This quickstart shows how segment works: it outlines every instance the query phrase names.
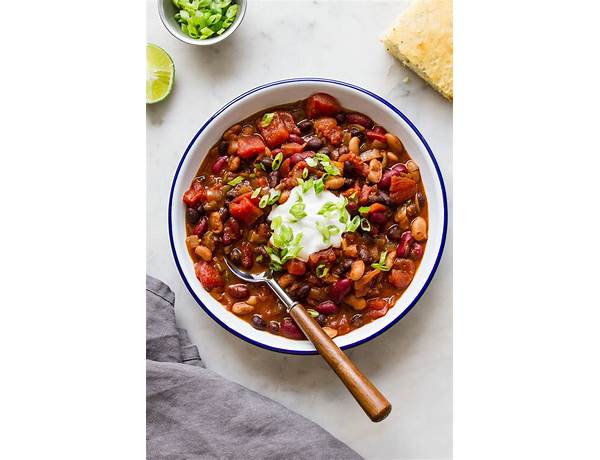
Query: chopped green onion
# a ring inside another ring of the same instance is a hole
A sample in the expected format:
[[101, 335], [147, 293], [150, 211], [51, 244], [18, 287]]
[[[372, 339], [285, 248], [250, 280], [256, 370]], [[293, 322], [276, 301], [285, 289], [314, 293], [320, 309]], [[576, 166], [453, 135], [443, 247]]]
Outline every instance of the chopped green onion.
[[279, 152], [275, 157], [273, 160], [272, 165], [272, 170], [275, 171], [279, 169], [283, 160], [283, 153], [281, 152]]
[[313, 186], [314, 182], [312, 178], [307, 181], [305, 181], [302, 185], [302, 189], [303, 193], [307, 193]]
[[305, 179], [307, 178], [308, 174], [308, 169], [305, 167], [302, 172], [302, 178]]
[[324, 184], [323, 177], [321, 177], [321, 178], [315, 181], [314, 182], [314, 189], [316, 194], [317, 194], [321, 193], [324, 189]]
[[315, 158], [311, 157], [308, 157], [303, 160], [307, 163], [308, 166], [313, 167], [313, 168], [317, 166], [318, 162]]
[[228, 185], [233, 186], [235, 186], [242, 182], [245, 179], [241, 176], [238, 176], [233, 179], [229, 181], [228, 180]]
[[316, 310], [312, 309], [307, 309], [307, 314], [308, 312], [311, 317], [315, 318], [319, 316], [319, 314]]
[[270, 194], [267, 203], [268, 205], [272, 205], [278, 201], [281, 196], [281, 192], [277, 190], [273, 190]]
[[263, 259], [263, 255], [261, 254], [259, 254], [256, 258], [255, 260], [257, 263], [261, 263]]
[[360, 225], [361, 229], [365, 231], [369, 231], [371, 230], [371, 226], [369, 221], [365, 218], [361, 218]]
[[305, 211], [305, 204], [301, 201], [297, 202], [290, 208], [289, 213], [297, 219], [302, 219], [302, 218], [307, 216], [307, 214]]
[[330, 238], [331, 234], [329, 228], [329, 226], [327, 226], [319, 222], [316, 222], [316, 226], [318, 230], [321, 234], [323, 238], [323, 242], [327, 244], [328, 243], [330, 242]]
[[335, 176], [340, 175], [340, 172], [338, 168], [330, 163], [322, 163], [324, 169], [327, 174], [330, 175]]
[[255, 198], [260, 194], [261, 190], [261, 188], [259, 187], [255, 189], [251, 195], [251, 198]]
[[356, 198], [357, 194], [357, 193], [355, 190], [349, 197], [349, 199], [353, 199], [352, 200]]
[[264, 128], [269, 126], [273, 120], [275, 115], [275, 113], [271, 113], [273, 112], [269, 113], [265, 113], [262, 118], [261, 122], [261, 126]]
[[372, 267], [381, 271], [389, 271], [390, 269], [391, 268], [384, 264], [387, 256], [387, 251], [384, 251], [381, 255], [378, 263], [372, 263], [371, 266]]
[[359, 213], [363, 215], [368, 213], [370, 206], [363, 206], [359, 208]]
[[175, 13], [173, 17], [180, 25], [182, 32], [195, 39], [207, 39], [215, 34], [219, 35], [232, 25], [239, 11], [239, 4], [232, 4], [232, 0], [171, 0], [176, 9]]
[[355, 216], [347, 225], [346, 229], [350, 232], [355, 232], [358, 228], [361, 222], [361, 218], [359, 216]]
[[329, 268], [323, 264], [319, 264], [316, 269], [316, 273], [317, 277], [321, 278], [325, 277], [328, 273], [329, 272]]
[[269, 195], [264, 195], [259, 202], [259, 208], [261, 208], [261, 209], [266, 207], [269, 200]]
[[261, 163], [259, 162], [254, 164], [255, 168], [260, 169], [264, 171], [265, 171], [265, 166]]

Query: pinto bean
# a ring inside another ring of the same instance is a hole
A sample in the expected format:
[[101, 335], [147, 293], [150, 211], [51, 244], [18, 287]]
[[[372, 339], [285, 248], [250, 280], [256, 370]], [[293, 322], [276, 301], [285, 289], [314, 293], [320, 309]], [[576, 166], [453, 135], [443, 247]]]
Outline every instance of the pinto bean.
[[236, 141], [231, 141], [230, 143], [229, 141], [227, 152], [230, 155], [234, 155], [237, 153], [238, 147], [238, 142]]
[[340, 188], [344, 185], [345, 181], [346, 180], [342, 177], [338, 176], [333, 176], [328, 178], [325, 182], [325, 188], [329, 190], [336, 190]]
[[214, 233], [221, 233], [223, 230], [223, 225], [221, 216], [219, 212], [217, 211], [213, 211], [209, 216], [208, 221], [209, 229]]
[[361, 260], [354, 260], [356, 261], [352, 262], [351, 268], [349, 273], [348, 276], [351, 280], [356, 281], [360, 279], [363, 276], [365, 268], [365, 263]]
[[423, 217], [417, 217], [412, 221], [411, 226], [411, 232], [413, 236], [416, 241], [423, 241], [427, 239], [427, 223]]
[[319, 150], [323, 146], [323, 142], [320, 138], [315, 136], [308, 140], [305, 147], [306, 150], [315, 151], [315, 152]]
[[229, 171], [235, 172], [239, 169], [241, 164], [241, 160], [239, 156], [235, 155], [236, 156], [231, 156], [228, 162], [228, 167]]
[[244, 302], [238, 302], [233, 304], [232, 308], [232, 312], [236, 314], [237, 315], [246, 315], [254, 312], [254, 306], [248, 304]]
[[383, 170], [382, 165], [380, 161], [376, 159], [372, 159], [369, 164], [369, 173], [367, 177], [370, 182], [374, 183], [378, 183], [382, 178]]
[[345, 297], [344, 302], [349, 305], [355, 310], [363, 310], [366, 306], [367, 303], [365, 299], [361, 297], [358, 297], [352, 294], [350, 294]]
[[212, 251], [207, 247], [202, 245], [198, 245], [194, 250], [195, 254], [205, 261], [210, 261], [212, 258]]
[[360, 139], [356, 136], [355, 136], [350, 139], [348, 146], [348, 148], [350, 152], [356, 154], [354, 155], [359, 155], [360, 153], [360, 148], [359, 150], [360, 144]]
[[402, 144], [402, 143], [398, 137], [390, 133], [386, 133], [385, 135], [385, 139], [388, 146], [392, 151], [394, 153], [398, 155], [399, 155], [403, 152], [404, 148]]
[[394, 220], [398, 223], [399, 228], [402, 230], [407, 230], [410, 226], [410, 222], [407, 215], [405, 205], [397, 210], [394, 216]]

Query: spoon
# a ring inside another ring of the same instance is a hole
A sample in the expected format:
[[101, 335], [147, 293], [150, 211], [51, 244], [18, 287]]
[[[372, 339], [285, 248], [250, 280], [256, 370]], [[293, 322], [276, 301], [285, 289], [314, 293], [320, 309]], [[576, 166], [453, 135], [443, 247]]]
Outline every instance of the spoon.
[[378, 422], [386, 418], [391, 410], [391, 404], [382, 394], [360, 371], [311, 316], [301, 304], [291, 299], [288, 295], [272, 276], [271, 272], [264, 272], [256, 274], [252, 274], [241, 270], [236, 267], [225, 257], [225, 263], [238, 278], [251, 283], [265, 283], [270, 287], [285, 306], [289, 314], [295, 321], [305, 335], [313, 344], [317, 350], [345, 385], [365, 412], [373, 422]]

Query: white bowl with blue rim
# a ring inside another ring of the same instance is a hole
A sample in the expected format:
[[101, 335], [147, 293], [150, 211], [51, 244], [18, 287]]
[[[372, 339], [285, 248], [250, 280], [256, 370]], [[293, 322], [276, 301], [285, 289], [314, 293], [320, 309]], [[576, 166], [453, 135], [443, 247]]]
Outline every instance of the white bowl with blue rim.
[[170, 193], [168, 219], [170, 242], [177, 268], [188, 290], [204, 311], [222, 327], [245, 341], [269, 350], [295, 354], [317, 354], [314, 346], [308, 341], [294, 340], [255, 329], [250, 324], [229, 311], [205, 290], [195, 276], [194, 265], [186, 247], [185, 206], [181, 198], [195, 176], [208, 151], [220, 138], [226, 129], [253, 114], [270, 107], [303, 99], [317, 92], [324, 92], [336, 97], [344, 108], [364, 113], [401, 139], [407, 150], [419, 167], [428, 202], [428, 240], [421, 263], [410, 285], [386, 315], [344, 335], [334, 338], [335, 342], [343, 349], [354, 347], [375, 338], [398, 322], [415, 305], [430, 283], [441, 258], [447, 230], [447, 205], [445, 188], [440, 170], [433, 153], [424, 138], [411, 121], [398, 109], [381, 97], [355, 85], [339, 81], [319, 78], [297, 78], [268, 83], [248, 91], [228, 103], [202, 125], [187, 147], [176, 170]]

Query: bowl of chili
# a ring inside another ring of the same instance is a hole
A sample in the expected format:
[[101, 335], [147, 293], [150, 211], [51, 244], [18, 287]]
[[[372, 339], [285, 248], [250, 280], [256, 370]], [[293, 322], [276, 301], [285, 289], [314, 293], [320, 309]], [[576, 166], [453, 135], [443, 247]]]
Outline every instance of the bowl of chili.
[[209, 316], [228, 331], [250, 343], [274, 351], [295, 354], [316, 354], [313, 346], [265, 289], [244, 285], [227, 270], [222, 258], [226, 256], [247, 270], [271, 270], [289, 293], [304, 304], [342, 349], [354, 347], [381, 335], [408, 313], [428, 287], [440, 262], [447, 231], [447, 202], [443, 178], [434, 155], [422, 134], [401, 111], [377, 94], [347, 82], [319, 78], [296, 78], [269, 83], [252, 89], [229, 102], [203, 124], [188, 145], [176, 169], [169, 197], [168, 223], [170, 243], [178, 271], [189, 292]]

